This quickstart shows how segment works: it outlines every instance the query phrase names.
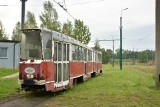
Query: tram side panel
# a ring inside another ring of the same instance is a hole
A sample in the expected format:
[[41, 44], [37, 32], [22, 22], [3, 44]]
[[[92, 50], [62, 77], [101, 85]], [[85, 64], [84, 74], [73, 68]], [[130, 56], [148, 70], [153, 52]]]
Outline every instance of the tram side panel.
[[45, 85], [46, 91], [49, 91], [54, 90], [54, 62], [42, 62], [40, 65], [41, 73], [42, 71], [42, 76], [44, 77], [45, 81]]
[[98, 64], [97, 62], [98, 69], [98, 73], [102, 73], [102, 63], [100, 61]]
[[87, 62], [87, 74], [91, 74], [93, 71], [93, 62]]
[[97, 72], [97, 63], [95, 62], [93, 62], [93, 66], [94, 72]]
[[80, 62], [76, 61], [78, 62], [71, 62], [69, 63], [70, 73], [70, 78], [76, 78], [82, 76], [84, 73], [84, 62]]

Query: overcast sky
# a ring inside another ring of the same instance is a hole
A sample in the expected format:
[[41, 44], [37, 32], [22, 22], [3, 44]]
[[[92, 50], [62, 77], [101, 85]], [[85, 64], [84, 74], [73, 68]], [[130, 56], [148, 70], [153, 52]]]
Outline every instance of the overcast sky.
[[[155, 49], [155, 0], [65, 0], [68, 11], [75, 19], [79, 19], [84, 21], [84, 23], [88, 26], [90, 30], [92, 35], [91, 37], [91, 41], [95, 41], [96, 38], [100, 40], [106, 40], [119, 39], [119, 28], [120, 22], [121, 10], [125, 8], [129, 8], [126, 10], [122, 11], [123, 23], [123, 49], [135, 50], [154, 49]], [[12, 31], [15, 26], [16, 22], [21, 21], [21, 4], [20, 0], [0, 0], [0, 19], [2, 22], [7, 33], [7, 34], [11, 35]], [[46, 0], [28, 0], [26, 3], [26, 11], [30, 11], [34, 13], [36, 17], [38, 24], [40, 24], [39, 17], [39, 16], [43, 10], [43, 2]], [[61, 8], [52, 0], [50, 0], [54, 5], [58, 13], [59, 17], [59, 21], [63, 22], [67, 21], [67, 19], [73, 22], [74, 21], [72, 17], [71, 17]], [[100, 42], [101, 47], [104, 48], [112, 49], [113, 44], [109, 41], [105, 42]], [[115, 44], [115, 49], [119, 49], [119, 40], [116, 40], [114, 46]], [[90, 41], [89, 46], [93, 47], [95, 42], [91, 42]], [[55, 0], [62, 3], [64, 1], [62, 0]], [[6, 5], [8, 6], [3, 6]]]

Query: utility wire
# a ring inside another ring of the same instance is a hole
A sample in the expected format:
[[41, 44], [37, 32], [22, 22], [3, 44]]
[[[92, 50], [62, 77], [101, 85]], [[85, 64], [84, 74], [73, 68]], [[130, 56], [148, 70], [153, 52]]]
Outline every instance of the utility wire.
[[63, 10], [67, 12], [69, 16], [73, 18], [75, 21], [75, 18], [68, 12], [67, 8], [66, 8], [61, 4], [60, 3], [55, 1], [56, 0], [53, 0], [54, 2], [60, 6]]
[[78, 3], [67, 5], [69, 6], [76, 5], [87, 4], [95, 2], [100, 2], [105, 0], [98, 0], [94, 1], [84, 2]]
[[154, 32], [154, 31], [149, 34], [138, 40], [140, 40], [140, 41], [145, 39], [152, 35]]
[[137, 42], [137, 46], [138, 45], [145, 39], [152, 35], [155, 31], [154, 31], [149, 34], [139, 39], [139, 41]]
[[[87, 4], [91, 3], [104, 1], [105, 0], [100, 0], [94, 1], [84, 2], [72, 4], [66, 5], [65, 1], [65, 0], [63, 2], [66, 9], [66, 6], [81, 5], [86, 4]], [[6, 7], [9, 6], [22, 6], [20, 5], [11, 5], [4, 4], [0, 5], [1, 6], [5, 7], [6, 5]], [[28, 6], [44, 6], [42, 5], [25, 5]]]
[[[136, 43], [137, 44], [133, 46], [136, 47], [140, 46], [139, 45], [142, 41], [150, 36], [152, 36], [152, 34], [156, 31], [152, 31], [151, 33], [139, 39], [140, 40]], [[141, 48], [139, 48], [139, 49], [140, 49]], [[138, 48], [137, 48], [137, 49], [138, 49]]]

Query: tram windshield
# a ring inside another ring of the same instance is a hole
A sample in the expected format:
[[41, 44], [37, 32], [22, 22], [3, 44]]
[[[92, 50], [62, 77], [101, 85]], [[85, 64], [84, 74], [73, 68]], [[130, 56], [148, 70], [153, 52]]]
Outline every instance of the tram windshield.
[[42, 58], [42, 47], [41, 38], [40, 34], [41, 36], [41, 31], [39, 30], [25, 30], [27, 31], [23, 31], [22, 35], [21, 44], [21, 58], [24, 59], [30, 59], [41, 60]]

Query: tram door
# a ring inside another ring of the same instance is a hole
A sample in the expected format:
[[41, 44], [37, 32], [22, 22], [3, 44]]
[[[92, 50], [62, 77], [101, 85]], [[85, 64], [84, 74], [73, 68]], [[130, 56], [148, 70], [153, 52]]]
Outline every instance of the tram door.
[[56, 84], [54, 85], [58, 85], [55, 87], [58, 87], [66, 85], [69, 83], [69, 44], [61, 42], [54, 42], [54, 64], [55, 62], [54, 68], [55, 66], [54, 71], [54, 80]]

